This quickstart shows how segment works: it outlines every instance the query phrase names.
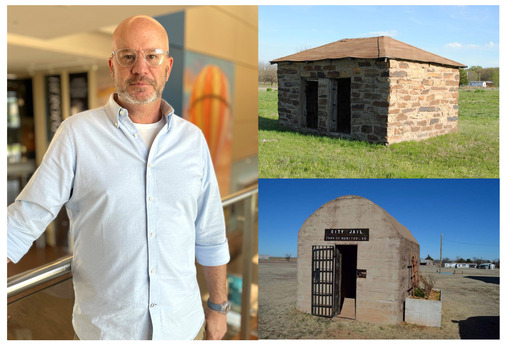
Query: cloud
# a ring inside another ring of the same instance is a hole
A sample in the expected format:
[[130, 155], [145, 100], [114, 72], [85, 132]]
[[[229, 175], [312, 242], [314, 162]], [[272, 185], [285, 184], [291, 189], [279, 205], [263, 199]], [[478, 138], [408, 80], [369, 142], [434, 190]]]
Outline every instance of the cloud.
[[456, 49], [460, 49], [479, 50], [483, 50], [496, 49], [498, 48], [498, 44], [497, 44], [492, 41], [490, 41], [490, 42], [483, 45], [477, 44], [464, 44], [457, 42], [453, 42], [445, 44], [444, 47]]
[[489, 49], [498, 47], [499, 46], [492, 41], [491, 41], [484, 46]]
[[453, 43], [449, 43], [445, 44], [445, 47], [454, 48], [462, 48], [462, 44], [457, 42], [451, 42]]
[[371, 32], [370, 31], [369, 36], [386, 36], [395, 37], [397, 35], [397, 31], [396, 30], [393, 30], [389, 31], [377, 31]]

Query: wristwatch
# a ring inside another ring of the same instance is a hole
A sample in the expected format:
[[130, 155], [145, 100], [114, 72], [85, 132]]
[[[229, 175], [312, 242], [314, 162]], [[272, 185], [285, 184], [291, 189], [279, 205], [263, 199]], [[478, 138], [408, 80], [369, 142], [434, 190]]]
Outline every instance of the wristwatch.
[[231, 307], [228, 301], [226, 301], [220, 304], [216, 304], [211, 302], [209, 298], [207, 301], [207, 305], [209, 308], [222, 314], [225, 315], [230, 311], [230, 307]]

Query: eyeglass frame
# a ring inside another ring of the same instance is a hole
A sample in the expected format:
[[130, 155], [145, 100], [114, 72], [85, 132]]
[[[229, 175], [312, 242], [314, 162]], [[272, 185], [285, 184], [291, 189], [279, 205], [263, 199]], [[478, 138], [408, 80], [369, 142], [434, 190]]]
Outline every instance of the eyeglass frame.
[[[135, 65], [138, 59], [139, 54], [137, 50], [130, 48], [121, 48], [114, 51], [112, 51], [112, 58], [113, 56], [117, 57], [115, 58], [118, 64], [123, 67], [131, 67]], [[129, 65], [122, 65], [119, 60], [118, 57], [117, 52], [121, 50], [131, 50], [135, 52], [135, 59], [133, 63]], [[169, 50], [167, 51], [157, 48], [154, 49], [147, 49], [147, 51], [151, 50], [155, 51], [159, 54], [163, 53], [167, 59], [169, 56]], [[157, 65], [150, 65], [147, 60], [145, 54], [145, 50], [141, 50], [140, 52], [142, 53], [143, 58], [147, 64], [151, 67], [155, 67], [159, 66], [163, 63], [164, 59]]]

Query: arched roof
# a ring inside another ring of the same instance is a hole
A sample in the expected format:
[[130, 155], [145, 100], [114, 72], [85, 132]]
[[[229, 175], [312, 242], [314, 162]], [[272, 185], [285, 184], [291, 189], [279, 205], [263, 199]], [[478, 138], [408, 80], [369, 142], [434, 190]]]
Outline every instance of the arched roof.
[[[399, 236], [417, 244], [417, 241], [410, 231], [382, 208], [373, 202], [363, 197], [351, 195], [339, 197], [324, 204], [311, 215], [304, 223], [299, 232], [299, 238], [302, 232], [310, 232], [316, 222], [319, 222], [323, 228], [363, 228], [369, 225], [379, 225], [378, 229], [385, 229], [389, 228], [387, 236]], [[377, 236], [374, 234], [370, 234], [370, 240], [372, 236]], [[320, 228], [317, 232], [322, 232]]]

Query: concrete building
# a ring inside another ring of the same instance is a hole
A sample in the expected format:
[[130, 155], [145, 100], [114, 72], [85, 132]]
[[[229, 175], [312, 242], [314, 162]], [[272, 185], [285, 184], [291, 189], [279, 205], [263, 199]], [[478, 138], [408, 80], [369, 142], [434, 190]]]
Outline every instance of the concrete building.
[[378, 205], [364, 198], [356, 196], [343, 196], [324, 204], [305, 221], [298, 234], [298, 286], [297, 309], [314, 315], [332, 317], [336, 316], [383, 324], [396, 324], [403, 321], [404, 301], [411, 289], [412, 257], [418, 266], [420, 252], [419, 245], [409, 230], [402, 225]]
[[303, 132], [388, 144], [413, 140], [419, 140], [458, 131], [458, 108], [459, 68], [466, 66], [388, 37], [382, 36], [356, 39], [345, 39], [270, 61], [278, 64], [278, 108], [280, 125]]

